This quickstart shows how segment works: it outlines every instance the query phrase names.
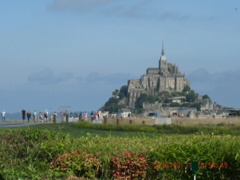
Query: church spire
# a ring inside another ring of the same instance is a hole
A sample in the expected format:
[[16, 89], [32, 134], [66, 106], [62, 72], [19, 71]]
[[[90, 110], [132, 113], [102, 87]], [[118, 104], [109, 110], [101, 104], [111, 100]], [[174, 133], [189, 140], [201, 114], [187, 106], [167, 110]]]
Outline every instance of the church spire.
[[162, 56], [164, 56], [164, 42], [162, 40]]
[[164, 51], [164, 42], [162, 40], [162, 51], [161, 55], [160, 60], [166, 60], [165, 54]]

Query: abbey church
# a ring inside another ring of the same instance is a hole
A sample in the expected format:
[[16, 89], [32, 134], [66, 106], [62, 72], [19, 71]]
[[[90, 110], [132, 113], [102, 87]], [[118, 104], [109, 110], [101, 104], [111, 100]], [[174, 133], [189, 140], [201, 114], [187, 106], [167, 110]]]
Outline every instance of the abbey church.
[[184, 74], [183, 74], [179, 71], [177, 66], [167, 62], [167, 60], [164, 51], [164, 47], [162, 47], [162, 51], [161, 56], [159, 60], [159, 67], [157, 68], [149, 68], [146, 70], [146, 74], [142, 75], [141, 79], [137, 79], [131, 80], [128, 81], [128, 92], [129, 98], [128, 103], [129, 107], [134, 107], [136, 101], [141, 94], [155, 95], [153, 94], [157, 92], [167, 91], [171, 91], [180, 92], [184, 89], [185, 85], [190, 86], [190, 82], [186, 79]]

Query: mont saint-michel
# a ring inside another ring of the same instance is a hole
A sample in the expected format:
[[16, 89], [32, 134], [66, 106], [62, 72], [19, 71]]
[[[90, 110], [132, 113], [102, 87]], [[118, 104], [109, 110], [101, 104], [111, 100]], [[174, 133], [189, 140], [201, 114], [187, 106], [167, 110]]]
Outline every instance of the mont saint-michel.
[[166, 117], [175, 116], [181, 114], [181, 116], [190, 117], [203, 116], [201, 117], [214, 116], [225, 116], [228, 108], [220, 105], [215, 102], [212, 102], [208, 95], [200, 95], [190, 88], [191, 82], [186, 78], [185, 74], [180, 71], [177, 65], [170, 63], [166, 57], [165, 52], [164, 45], [162, 45], [161, 55], [158, 61], [158, 67], [150, 67], [146, 69], [146, 74], [144, 74], [138, 79], [132, 79], [128, 80], [128, 84], [113, 92], [112, 96], [105, 104], [101, 109], [103, 111], [109, 111], [110, 113], [127, 111], [133, 113], [139, 114], [146, 115], [151, 112], [159, 112], [163, 116], [168, 116]]
[[162, 51], [161, 56], [159, 60], [159, 67], [157, 68], [149, 68], [146, 70], [146, 74], [142, 75], [141, 79], [131, 80], [128, 81], [128, 88], [129, 100], [128, 104], [130, 107], [134, 107], [137, 99], [138, 99], [141, 94], [154, 95], [158, 92], [162, 92], [166, 91], [173, 92], [182, 92], [185, 86], [190, 86], [190, 82], [186, 79], [184, 74], [183, 74], [179, 71], [178, 66], [168, 63], [167, 59], [164, 52], [164, 47], [162, 47]]

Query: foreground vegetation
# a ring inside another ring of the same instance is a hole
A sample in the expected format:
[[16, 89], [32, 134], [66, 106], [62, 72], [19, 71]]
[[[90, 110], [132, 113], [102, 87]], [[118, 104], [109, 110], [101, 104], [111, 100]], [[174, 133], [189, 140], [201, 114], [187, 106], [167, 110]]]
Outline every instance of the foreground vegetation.
[[[29, 128], [9, 130], [0, 130], [0, 162], [1, 166], [0, 171], [0, 179], [66, 179], [72, 177], [80, 177], [88, 179], [189, 179], [193, 179], [193, 173], [190, 168], [190, 164], [193, 160], [199, 162], [200, 169], [197, 174], [197, 179], [240, 179], [240, 136], [206, 134], [202, 133], [185, 135], [162, 135], [158, 133], [143, 133], [135, 132], [135, 136], [128, 136], [121, 134], [120, 137], [113, 137], [109, 132], [108, 135], [100, 133], [103, 137], [87, 133], [87, 125], [96, 135], [99, 130], [94, 130], [95, 124], [91, 128], [89, 124], [81, 123], [77, 125], [72, 124], [61, 124], [62, 128], [59, 125], [44, 125], [45, 130], [35, 126]], [[66, 134], [66, 129], [63, 128], [66, 125], [67, 128], [83, 131], [85, 125], [85, 133], [80, 133], [82, 136], [78, 138]], [[176, 127], [168, 126], [158, 127], [168, 129]], [[146, 129], [152, 127], [148, 126], [142, 126], [142, 130]], [[134, 126], [127, 126], [134, 132]], [[59, 132], [60, 131], [65, 131], [65, 133]], [[50, 129], [45, 129], [49, 126]], [[117, 127], [112, 126], [112, 129]]]
[[75, 125], [81, 129], [102, 130], [114, 131], [127, 132], [139, 132], [150, 133], [154, 133], [154, 135], [169, 134], [205, 134], [226, 135], [240, 135], [240, 126], [228, 126], [220, 124], [216, 125], [208, 126], [190, 126], [170, 125], [155, 125], [151, 126], [145, 125], [114, 125], [108, 124], [110, 125], [98, 124], [92, 124], [85, 122], [79, 122]]

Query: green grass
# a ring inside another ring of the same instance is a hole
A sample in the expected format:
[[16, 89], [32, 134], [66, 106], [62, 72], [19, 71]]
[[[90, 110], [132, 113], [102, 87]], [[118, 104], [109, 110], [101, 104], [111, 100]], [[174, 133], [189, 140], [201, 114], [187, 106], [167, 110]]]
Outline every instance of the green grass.
[[229, 126], [225, 125], [217, 126], [219, 125], [207, 126], [190, 126], [168, 125], [156, 125], [152, 126], [146, 125], [110, 125], [96, 124], [92, 124], [85, 122], [79, 122], [77, 123], [69, 123], [47, 124], [42, 124], [25, 127], [15, 128], [6, 128], [9, 129], [47, 129], [59, 132], [66, 133], [73, 137], [78, 138], [90, 134], [94, 136], [97, 135], [102, 137], [106, 137], [110, 136], [115, 137], [139, 137], [137, 136], [155, 137], [165, 135], [170, 135], [181, 134], [185, 135], [190, 134], [198, 134], [231, 135], [240, 136], [240, 126]]
[[[81, 159], [82, 155], [88, 157], [88, 155], [95, 157], [102, 165], [98, 171], [103, 179], [108, 179], [112, 176], [111, 161], [111, 157], [122, 157], [125, 152], [129, 151], [135, 154], [143, 154], [147, 159], [148, 163], [151, 168], [147, 172], [149, 177], [153, 179], [192, 179], [193, 173], [188, 169], [186, 172], [184, 168], [178, 169], [171, 168], [154, 170], [153, 162], [167, 162], [171, 163], [178, 162], [182, 163], [191, 162], [194, 158], [203, 163], [214, 162], [218, 163], [225, 162], [229, 163], [229, 169], [217, 168], [213, 169], [207, 168], [199, 170], [198, 175], [198, 179], [229, 179], [240, 178], [240, 145], [239, 126], [192, 126], [188, 127], [172, 125], [168, 126], [126, 125], [99, 125], [83, 122], [79, 123], [40, 124], [27, 127], [15, 128], [4, 128], [0, 129], [0, 179], [65, 179], [71, 175], [78, 174], [80, 171], [74, 171], [74, 168], [80, 168], [72, 163], [81, 161], [85, 171], [80, 173], [80, 176], [90, 177], [86, 173], [90, 173], [91, 167], [89, 164], [84, 164], [86, 159]], [[70, 158], [63, 161], [71, 165], [67, 172], [58, 171], [56, 167], [52, 170], [48, 170], [53, 159], [66, 155]], [[78, 154], [81, 156], [74, 156]]]
[[92, 136], [96, 136], [97, 135], [103, 137], [110, 137], [108, 136], [117, 137], [138, 137], [140, 136], [155, 137], [163, 134], [159, 133], [152, 133], [148, 132], [126, 131], [117, 131], [107, 130], [91, 129], [89, 128], [76, 126], [76, 124], [74, 123], [60, 123], [58, 124], [43, 124], [35, 125], [27, 127], [11, 128], [3, 128], [6, 129], [11, 129], [15, 130], [20, 129], [48, 129], [48, 130], [60, 132], [69, 134], [71, 136], [77, 138], [84, 136], [88, 136], [90, 133]]
[[76, 123], [76, 126], [83, 129], [100, 130], [106, 130], [114, 132], [114, 131], [127, 132], [137, 132], [146, 133], [147, 136], [151, 133], [157, 135], [162, 135], [166, 134], [170, 135], [175, 134], [205, 134], [226, 135], [240, 135], [240, 126], [231, 126], [225, 125], [217, 126], [219, 125], [205, 126], [190, 126], [170, 125], [155, 125], [151, 126], [147, 125], [112, 125], [96, 124], [92, 124], [85, 122], [80, 122]]
[[[206, 164], [209, 162], [215, 162], [219, 164], [223, 162], [228, 162], [230, 168], [215, 168], [213, 169], [207, 168], [199, 170], [198, 175], [198, 179], [229, 179], [240, 178], [240, 150], [240, 137], [229, 135], [172, 135], [162, 135], [153, 137], [149, 137], [134, 131], [136, 136], [128, 137], [115, 137], [111, 136], [103, 137], [93, 135], [88, 132], [83, 136], [78, 138], [72, 138], [76, 132], [70, 136], [63, 133], [56, 132], [55, 130], [62, 132], [77, 129], [74, 124], [53, 124], [49, 125], [43, 124], [29, 128], [13, 129], [9, 130], [3, 129], [0, 130], [0, 176], [4, 179], [65, 179], [71, 175], [76, 175], [89, 177], [93, 175], [91, 170], [95, 161], [99, 161], [101, 165], [98, 170], [99, 176], [103, 179], [110, 179], [113, 166], [111, 166], [113, 156], [124, 160], [124, 152], [131, 152], [135, 154], [131, 159], [126, 166], [139, 166], [131, 162], [139, 162], [136, 156], [142, 154], [146, 157], [147, 162], [150, 167], [147, 171], [147, 177], [151, 177], [151, 179], [192, 179], [193, 174], [190, 169], [185, 170], [184, 168], [176, 169], [172, 168], [158, 169], [154, 169], [154, 162], [168, 162], [173, 164], [175, 162], [188, 163], [195, 159]], [[63, 168], [60, 171], [56, 165], [53, 169], [49, 169], [52, 161], [56, 160], [63, 156], [60, 166]], [[84, 172], [80, 172], [78, 163], [83, 166]], [[67, 171], [63, 170], [67, 163], [69, 165]], [[91, 158], [86, 161], [82, 156]], [[120, 161], [117, 161], [115, 166], [120, 165]]]

